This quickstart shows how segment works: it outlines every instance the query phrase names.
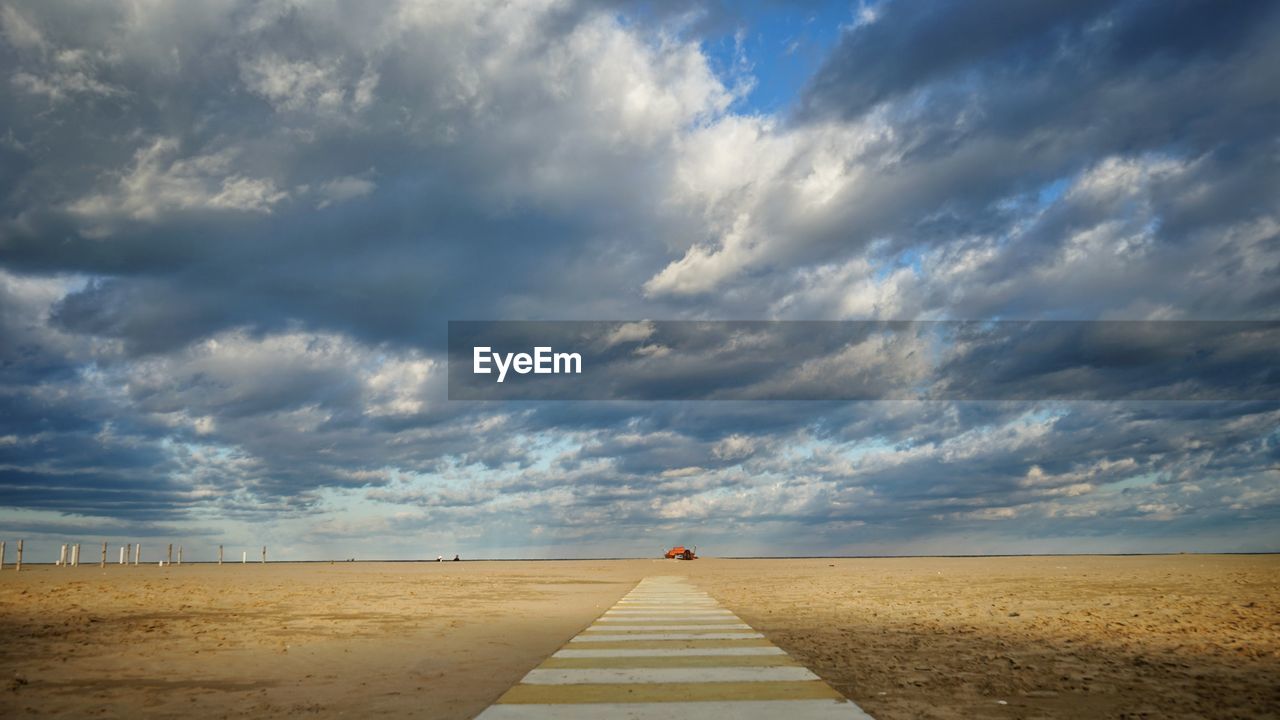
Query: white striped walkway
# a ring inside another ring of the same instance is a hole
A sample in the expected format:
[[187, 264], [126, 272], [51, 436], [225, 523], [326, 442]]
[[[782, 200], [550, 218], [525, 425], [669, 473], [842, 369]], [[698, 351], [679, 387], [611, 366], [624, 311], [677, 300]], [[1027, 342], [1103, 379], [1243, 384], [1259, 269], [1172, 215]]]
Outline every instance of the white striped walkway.
[[676, 720], [680, 719], [807, 720], [871, 720], [867, 714], [707, 595], [678, 577], [654, 577], [645, 579], [596, 622], [528, 674], [476, 720]]

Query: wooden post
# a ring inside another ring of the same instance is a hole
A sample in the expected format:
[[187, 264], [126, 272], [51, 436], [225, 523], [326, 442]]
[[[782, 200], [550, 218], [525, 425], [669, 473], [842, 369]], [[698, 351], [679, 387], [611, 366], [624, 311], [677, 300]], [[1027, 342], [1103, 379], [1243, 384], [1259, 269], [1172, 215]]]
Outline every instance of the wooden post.
[[183, 550], [181, 545], [179, 545], [178, 550], [178, 565], [181, 565], [183, 561]]
[[266, 563], [267, 554], [267, 550], [266, 546], [263, 546], [262, 551], [262, 557], [261, 561], [263, 565]]
[[242, 564], [246, 564], [247, 562], [247, 551], [242, 551]]
[[140, 560], [140, 543], [136, 543], [134, 546], [134, 565], [137, 566]]
[[5, 562], [6, 545], [5, 541], [0, 541], [0, 570], [2, 570]]
[[78, 567], [78, 564], [80, 547], [79, 542], [71, 546], [71, 567]]
[[167, 560], [166, 565], [172, 565], [173, 557], [173, 545], [171, 542], [168, 546], [167, 555]]
[[108, 545], [107, 541], [103, 541], [101, 555], [100, 568], [105, 568], [107, 557], [107, 553]]
[[126, 564], [126, 546], [121, 546], [119, 556], [119, 564], [122, 565]]
[[223, 545], [219, 545], [218, 550], [218, 563], [219, 565], [223, 564]]
[[19, 538], [17, 546], [17, 554], [16, 567], [15, 571], [20, 571], [22, 566], [23, 555], [24, 541]]
[[60, 550], [60, 554], [59, 559], [56, 564], [57, 566], [61, 566], [65, 565], [66, 560], [67, 548], [67, 544], [62, 544]]

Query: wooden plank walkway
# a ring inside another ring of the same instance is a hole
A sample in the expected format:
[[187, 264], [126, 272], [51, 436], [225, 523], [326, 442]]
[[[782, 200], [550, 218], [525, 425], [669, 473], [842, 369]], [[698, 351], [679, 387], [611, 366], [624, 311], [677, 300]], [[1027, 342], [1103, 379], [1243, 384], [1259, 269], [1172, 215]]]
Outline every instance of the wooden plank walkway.
[[869, 716], [709, 596], [679, 577], [647, 577], [592, 625], [532, 671], [480, 715], [476, 720], [588, 720], [724, 719], [871, 720]]

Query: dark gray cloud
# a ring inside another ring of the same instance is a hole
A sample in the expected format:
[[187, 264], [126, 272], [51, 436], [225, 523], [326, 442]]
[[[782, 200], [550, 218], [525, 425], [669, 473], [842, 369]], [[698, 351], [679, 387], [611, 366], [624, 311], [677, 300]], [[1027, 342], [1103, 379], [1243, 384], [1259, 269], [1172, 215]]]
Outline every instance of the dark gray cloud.
[[[465, 319], [1274, 320], [1280, 276], [1280, 42], [1280, 12], [1269, 2], [876, 3], [849, 21], [826, 61], [782, 116], [757, 111], [743, 78], [718, 76], [703, 39], [747, 30], [748, 14], [729, 3], [391, 3], [375, 14], [357, 3], [240, 2], [77, 3], [0, 0], [0, 529], [43, 540], [80, 532], [271, 545], [297, 557], [470, 548], [469, 554], [619, 554], [687, 538], [728, 553], [783, 547], [796, 552], [1275, 548], [1279, 446], [1275, 403], [835, 402], [458, 403], [446, 401], [446, 321]], [[1099, 360], [1066, 343], [1027, 353], [1006, 347], [963, 355], [959, 376], [1018, 387]], [[1224, 350], [1202, 381], [1268, 381], [1265, 343], [1240, 363]], [[1106, 397], [1179, 380], [1176, 367], [1139, 378], [1094, 376]], [[680, 381], [735, 385], [753, 377], [746, 366]]]
[[1012, 0], [991, 0], [966, 7], [949, 2], [886, 3], [874, 9], [874, 23], [849, 31], [812, 82], [806, 108], [815, 113], [833, 107], [846, 114], [858, 116], [878, 103], [942, 79], [950, 79], [983, 64], [995, 70], [1008, 70], [1024, 61], [1039, 65], [1045, 56], [1051, 57], [1063, 41], [1082, 34], [1086, 24], [1116, 7], [1110, 0], [1065, 1], [1022, 3]]
[[[945, 2], [885, 3], [876, 9], [875, 22], [850, 30], [812, 81], [804, 107], [808, 113], [836, 112], [857, 117], [876, 104], [941, 82], [999, 80], [1017, 82], [1009, 91], [1025, 90], [1037, 79], [1071, 79], [1093, 91], [1081, 98], [1087, 110], [1108, 89], [1101, 79], [1107, 76], [1118, 86], [1150, 83], [1161, 77], [1193, 77], [1210, 64], [1251, 59], [1269, 39], [1276, 13], [1273, 4], [1257, 0], [1225, 4], [1196, 0], [1168, 2], [1099, 0], [1022, 3], [1011, 0], [985, 0], [965, 6]], [[990, 123], [1009, 129], [1032, 118], [1021, 115], [992, 113]], [[1062, 107], [1057, 103], [1044, 109], [1040, 120]], [[1183, 118], [1152, 118], [1151, 122], [1180, 122]], [[1194, 87], [1173, 88], [1178, 95]], [[1169, 137], [1157, 137], [1152, 142], [1168, 142]]]

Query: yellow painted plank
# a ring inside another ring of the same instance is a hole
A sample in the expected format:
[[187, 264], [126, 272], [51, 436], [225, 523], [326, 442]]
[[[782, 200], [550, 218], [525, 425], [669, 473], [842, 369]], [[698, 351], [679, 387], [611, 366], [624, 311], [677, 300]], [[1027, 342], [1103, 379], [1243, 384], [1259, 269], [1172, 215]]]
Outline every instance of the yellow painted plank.
[[786, 655], [716, 656], [690, 656], [631, 657], [549, 658], [541, 664], [539, 668], [609, 668], [718, 667], [799, 666], [795, 660]]
[[767, 639], [761, 638], [743, 639], [652, 640], [621, 641], [613, 642], [576, 642], [572, 641], [564, 647], [575, 649], [650, 649], [673, 648], [709, 648], [732, 647], [759, 647], [772, 645]]
[[708, 618], [690, 618], [686, 615], [673, 615], [668, 618], [659, 618], [650, 620], [648, 615], [644, 621], [638, 618], [629, 618], [625, 615], [606, 615], [603, 617], [608, 619], [608, 623], [600, 623], [600, 620], [596, 620], [596, 624], [605, 625], [611, 624], [618, 625], [715, 625], [720, 623], [735, 624], [743, 621], [731, 615], [713, 615]]
[[551, 685], [534, 685], [518, 684], [500, 698], [498, 704], [562, 704], [585, 703], [672, 702], [816, 699], [844, 699], [841, 695], [821, 681], [766, 681], [754, 682], [670, 683]]
[[592, 633], [607, 635], [651, 635], [655, 633], [687, 633], [694, 635], [733, 633], [752, 633], [757, 632], [748, 626], [741, 628], [686, 628], [666, 630], [651, 630], [647, 628], [643, 630], [622, 630], [606, 625], [592, 625], [587, 629]]

